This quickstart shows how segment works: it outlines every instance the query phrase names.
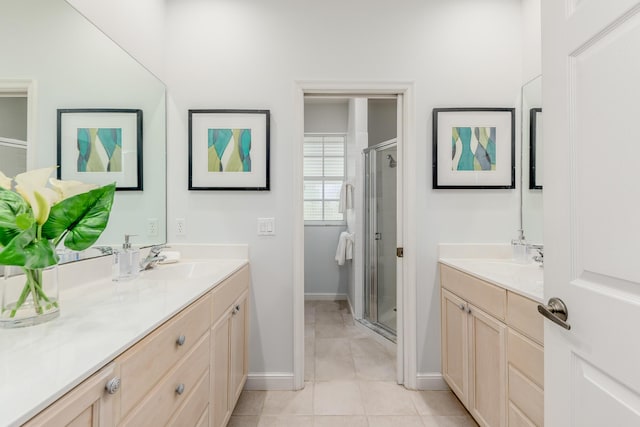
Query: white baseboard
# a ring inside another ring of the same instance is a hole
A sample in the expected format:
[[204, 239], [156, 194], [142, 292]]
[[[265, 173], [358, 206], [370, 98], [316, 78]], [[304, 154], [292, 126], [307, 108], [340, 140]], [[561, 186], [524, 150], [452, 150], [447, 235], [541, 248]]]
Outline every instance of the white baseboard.
[[450, 389], [444, 380], [441, 373], [437, 372], [435, 373], [418, 373], [417, 378], [416, 385], [418, 390], [448, 390]]
[[348, 299], [347, 294], [339, 293], [341, 294], [331, 293], [305, 293], [305, 300], [322, 300], [329, 301], [346, 300]]
[[294, 383], [294, 377], [293, 373], [249, 373], [244, 388], [246, 390], [295, 390]]

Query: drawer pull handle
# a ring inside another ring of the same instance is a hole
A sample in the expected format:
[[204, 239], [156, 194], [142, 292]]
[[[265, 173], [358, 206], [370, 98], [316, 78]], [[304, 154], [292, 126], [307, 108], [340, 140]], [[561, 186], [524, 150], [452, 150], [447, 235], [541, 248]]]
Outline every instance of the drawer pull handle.
[[185, 335], [181, 335], [177, 338], [176, 343], [179, 346], [185, 345], [184, 344], [186, 341], [186, 337]]
[[240, 305], [237, 305], [233, 307], [232, 314], [235, 315], [240, 311]]
[[178, 395], [182, 395], [184, 393], [185, 387], [183, 383], [179, 384], [175, 390], [175, 391]]
[[464, 311], [465, 309], [465, 308], [464, 304], [461, 303], [459, 307], [460, 309]]
[[113, 394], [117, 393], [120, 387], [121, 383], [121, 381], [119, 377], [115, 377], [111, 379], [106, 383], [105, 388], [109, 394]]

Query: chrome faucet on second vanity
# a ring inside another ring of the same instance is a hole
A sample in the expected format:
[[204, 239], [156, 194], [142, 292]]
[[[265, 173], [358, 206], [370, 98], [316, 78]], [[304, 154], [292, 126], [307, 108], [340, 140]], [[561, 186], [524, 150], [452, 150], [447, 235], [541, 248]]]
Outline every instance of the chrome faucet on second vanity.
[[147, 256], [142, 262], [141, 260], [140, 267], [141, 271], [152, 269], [157, 263], [166, 259], [166, 256], [162, 255], [161, 254], [162, 249], [169, 247], [166, 245], [155, 245], [151, 247]]
[[535, 262], [539, 262], [541, 267], [543, 266], [544, 262], [543, 260], [544, 256], [544, 249], [543, 245], [530, 245], [531, 249], [536, 249], [538, 253], [538, 255], [534, 256], [533, 259]]

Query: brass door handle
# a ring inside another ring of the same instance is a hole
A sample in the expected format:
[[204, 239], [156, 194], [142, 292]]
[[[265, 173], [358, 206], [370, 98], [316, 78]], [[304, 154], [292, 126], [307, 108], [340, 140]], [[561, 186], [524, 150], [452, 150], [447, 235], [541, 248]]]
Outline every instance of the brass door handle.
[[545, 317], [557, 324], [568, 330], [572, 328], [566, 321], [568, 317], [568, 310], [566, 306], [562, 300], [554, 297], [549, 299], [548, 305], [538, 305], [538, 311]]

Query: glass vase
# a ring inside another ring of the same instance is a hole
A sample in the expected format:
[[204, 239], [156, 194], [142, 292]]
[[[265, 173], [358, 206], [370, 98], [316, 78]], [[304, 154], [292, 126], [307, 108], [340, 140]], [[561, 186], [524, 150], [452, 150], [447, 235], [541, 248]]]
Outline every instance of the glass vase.
[[37, 269], [9, 266], [5, 266], [4, 277], [2, 284], [2, 297], [0, 309], [0, 327], [7, 328], [15, 328], [36, 325], [53, 319], [59, 316], [58, 285], [58, 265]]

